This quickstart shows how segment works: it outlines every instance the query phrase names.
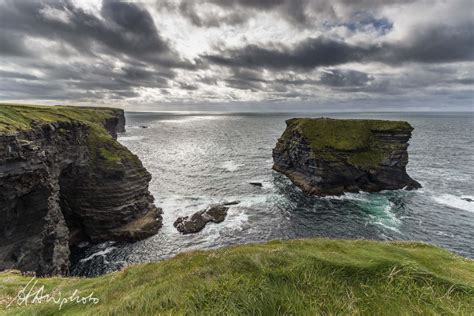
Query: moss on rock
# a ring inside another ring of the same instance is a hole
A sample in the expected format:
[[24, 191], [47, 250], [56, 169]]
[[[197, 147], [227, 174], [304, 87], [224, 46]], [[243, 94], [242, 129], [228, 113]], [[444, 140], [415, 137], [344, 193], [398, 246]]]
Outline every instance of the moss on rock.
[[382, 142], [374, 135], [378, 133], [391, 132], [410, 133], [413, 129], [409, 123], [402, 121], [372, 120], [346, 119], [314, 118], [295, 118], [287, 121], [288, 127], [282, 137], [289, 137], [296, 131], [307, 139], [312, 150], [315, 158], [321, 157], [324, 161], [337, 160], [340, 158], [335, 156], [337, 152], [345, 152], [349, 163], [356, 166], [365, 167], [375, 166], [379, 164], [390, 155], [391, 151], [384, 142]]

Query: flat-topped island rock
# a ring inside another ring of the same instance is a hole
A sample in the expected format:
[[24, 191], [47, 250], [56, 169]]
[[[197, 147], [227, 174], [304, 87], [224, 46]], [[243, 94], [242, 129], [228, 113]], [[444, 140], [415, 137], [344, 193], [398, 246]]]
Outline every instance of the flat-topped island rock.
[[306, 193], [323, 196], [328, 195], [339, 195], [345, 192], [356, 192], [361, 191], [374, 192], [385, 190], [405, 189], [409, 190], [420, 188], [420, 184], [409, 176], [406, 171], [406, 166], [408, 162], [408, 144], [413, 128], [409, 123], [401, 121], [368, 120], [318, 118], [296, 118], [287, 120], [287, 127], [273, 151], [273, 169], [285, 175]]

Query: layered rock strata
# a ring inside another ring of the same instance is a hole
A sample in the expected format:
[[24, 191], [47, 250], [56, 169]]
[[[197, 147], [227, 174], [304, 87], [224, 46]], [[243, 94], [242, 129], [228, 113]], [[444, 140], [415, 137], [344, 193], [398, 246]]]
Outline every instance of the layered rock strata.
[[420, 184], [409, 176], [406, 171], [406, 166], [408, 162], [408, 141], [413, 130], [409, 123], [400, 121], [364, 120], [347, 120], [323, 118], [314, 119], [306, 118], [295, 118], [287, 121], [287, 127], [273, 151], [273, 169], [285, 175], [296, 185], [308, 194], [321, 195], [339, 195], [347, 192], [392, 190], [404, 188], [408, 190], [420, 188]]
[[39, 275], [68, 274], [70, 247], [85, 241], [94, 242], [109, 240], [132, 241], [142, 239], [155, 234], [161, 226], [161, 210], [153, 205], [153, 198], [147, 189], [151, 177], [137, 157], [116, 141], [117, 133], [124, 131], [125, 119], [122, 110], [112, 109], [0, 105], [0, 217], [0, 269], [16, 269], [34, 272]]

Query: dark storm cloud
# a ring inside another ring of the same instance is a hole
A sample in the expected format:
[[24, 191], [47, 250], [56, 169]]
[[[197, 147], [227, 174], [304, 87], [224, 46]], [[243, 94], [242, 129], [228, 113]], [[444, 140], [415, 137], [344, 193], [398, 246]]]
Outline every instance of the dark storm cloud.
[[235, 69], [233, 75], [228, 77], [225, 81], [226, 85], [233, 88], [244, 90], [275, 92], [286, 92], [296, 87], [311, 86], [325, 86], [337, 89], [356, 89], [361, 90], [366, 88], [369, 83], [375, 80], [373, 76], [364, 72], [353, 70], [348, 70], [330, 69], [323, 71], [319, 79], [315, 79], [310, 77], [299, 77], [291, 74], [282, 77], [274, 78], [270, 75], [265, 79], [262, 73], [257, 71], [244, 69]]
[[[16, 62], [26, 69], [37, 69], [42, 75], [39, 83], [36, 76], [5, 71], [0, 71], [0, 98], [14, 97], [42, 99], [53, 98], [65, 99], [105, 97], [118, 99], [137, 96], [135, 87], [169, 87], [169, 81], [176, 76], [174, 68], [182, 68], [191, 69], [195, 66], [182, 58], [159, 33], [149, 12], [139, 4], [113, 1], [104, 1], [98, 16], [75, 6], [69, 1], [8, 1], [0, 1], [0, 56], [8, 57], [13, 66]], [[25, 38], [52, 41], [63, 51], [38, 49], [30, 42], [25, 42]], [[81, 61], [68, 62], [68, 57], [79, 57]], [[117, 67], [112, 59], [121, 59], [121, 66]], [[56, 55], [51, 60], [46, 57]]]
[[128, 87], [109, 81], [105, 82], [95, 81], [87, 81], [71, 82], [65, 81], [23, 80], [19, 81], [10, 78], [0, 77], [0, 99], [10, 99], [60, 100], [95, 99], [102, 99], [106, 97], [109, 99], [121, 99], [138, 96], [138, 93]]
[[336, 87], [352, 87], [363, 86], [373, 80], [374, 78], [368, 74], [363, 72], [351, 70], [333, 70], [329, 72], [324, 72], [320, 80], [322, 84], [331, 86]]
[[198, 89], [198, 86], [195, 84], [187, 82], [180, 82], [178, 83], [180, 87], [180, 88], [186, 90], [193, 91]]
[[100, 53], [115, 56], [124, 55], [129, 58], [142, 59], [168, 67], [192, 67], [180, 59], [178, 54], [171, 49], [169, 44], [160, 35], [149, 12], [138, 4], [112, 1], [104, 1], [101, 10], [101, 17], [96, 16], [77, 7], [67, 0], [38, 2], [32, 1], [5, 1], [0, 4], [0, 29], [4, 30], [2, 35], [8, 34], [7, 43], [17, 43], [17, 50], [22, 46], [22, 33], [33, 37], [54, 40], [67, 44], [76, 49], [77, 53], [82, 55], [87, 54], [93, 55]]
[[34, 75], [16, 72], [10, 71], [6, 71], [0, 70], [0, 78], [12, 78], [17, 79], [34, 80], [38, 80], [38, 77]]
[[241, 11], [235, 11], [227, 12], [221, 16], [217, 16], [212, 14], [202, 14], [200, 15], [197, 11], [197, 7], [201, 4], [198, 2], [183, 1], [179, 4], [178, 9], [181, 14], [189, 19], [192, 24], [199, 27], [218, 27], [222, 25], [237, 25], [245, 23], [248, 19], [248, 15]]
[[83, 62], [76, 62], [58, 65], [45, 63], [30, 63], [28, 68], [35, 68], [43, 74], [41, 79], [31, 75], [7, 71], [0, 71], [0, 99], [9, 96], [21, 96], [25, 99], [46, 99], [53, 96], [59, 99], [69, 100], [81, 97], [83, 98], [104, 97], [119, 99], [138, 95], [134, 88], [141, 87], [168, 87], [170, 81], [175, 77], [175, 73], [170, 70], [149, 69], [130, 65], [126, 65], [120, 68], [114, 68], [114, 65], [107, 61], [102, 61], [93, 63]]
[[6, 32], [0, 29], [0, 56], [23, 57], [32, 55], [30, 50], [26, 46], [24, 42], [24, 37], [19, 34], [14, 37], [8, 32]]
[[281, 44], [270, 43], [266, 47], [262, 45], [248, 45], [238, 49], [233, 49], [202, 57], [211, 63], [222, 66], [252, 68], [263, 68], [275, 70], [289, 69], [310, 70], [320, 66], [331, 66], [354, 62], [366, 63], [371, 62], [379, 62], [389, 64], [395, 64], [409, 62], [432, 63], [464, 61], [472, 61], [474, 57], [474, 20], [460, 25], [439, 27], [433, 26], [425, 28], [414, 33], [411, 38], [400, 42], [362, 45], [352, 45], [342, 41], [322, 37], [306, 39], [291, 47]]
[[378, 49], [372, 46], [366, 47], [360, 47], [348, 44], [342, 41], [334, 40], [322, 37], [310, 38], [299, 43], [293, 47], [271, 44], [272, 48], [261, 47], [257, 45], [248, 45], [240, 49], [235, 49], [221, 52], [220, 54], [204, 56], [203, 57], [212, 63], [223, 66], [252, 68], [257, 67], [272, 69], [276, 70], [289, 68], [308, 69], [312, 69], [319, 66], [328, 66], [342, 64], [350, 62], [362, 61], [366, 55], [373, 55]]
[[452, 26], [436, 25], [420, 28], [414, 31], [410, 38], [395, 44], [388, 44], [380, 53], [380, 59], [395, 63], [400, 62], [409, 61], [425, 63], [452, 62], [459, 61], [470, 61], [474, 60], [474, 20]]

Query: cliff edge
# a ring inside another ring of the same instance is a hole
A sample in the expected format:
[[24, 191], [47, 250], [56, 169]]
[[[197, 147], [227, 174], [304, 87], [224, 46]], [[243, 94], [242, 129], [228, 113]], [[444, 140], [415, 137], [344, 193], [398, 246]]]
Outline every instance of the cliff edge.
[[408, 162], [408, 143], [413, 129], [408, 122], [399, 121], [340, 119], [318, 118], [296, 118], [287, 120], [287, 127], [273, 151], [273, 169], [284, 174], [306, 193], [318, 195], [339, 195], [347, 192], [392, 190], [405, 188], [409, 190], [422, 187], [419, 183], [412, 179], [406, 172], [406, 166]]
[[18, 269], [22, 271], [35, 271], [38, 275], [67, 274], [69, 265], [70, 247], [83, 242], [96, 242], [106, 240], [119, 240], [132, 241], [142, 239], [155, 234], [161, 226], [161, 209], [155, 207], [147, 186], [151, 177], [137, 157], [116, 141], [117, 133], [124, 131], [125, 123], [123, 110], [108, 108], [10, 105], [2, 104], [0, 108], [0, 217], [0, 269]]

